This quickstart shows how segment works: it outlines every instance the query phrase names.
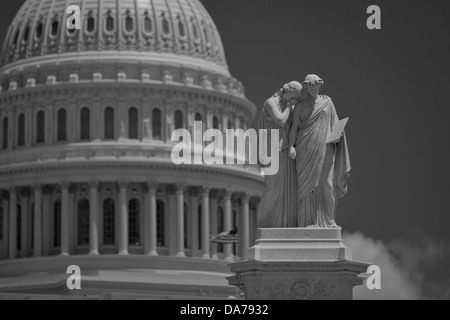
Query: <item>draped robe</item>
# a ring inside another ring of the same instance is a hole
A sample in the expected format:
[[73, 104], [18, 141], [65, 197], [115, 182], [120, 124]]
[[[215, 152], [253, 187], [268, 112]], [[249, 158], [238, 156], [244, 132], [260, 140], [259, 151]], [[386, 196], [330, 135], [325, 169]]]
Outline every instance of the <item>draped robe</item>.
[[324, 97], [325, 101], [320, 106], [316, 105], [309, 119], [303, 122], [300, 118], [300, 113], [295, 113], [293, 120], [299, 127], [295, 142], [296, 156], [297, 200], [296, 223], [297, 227], [330, 228], [336, 228], [336, 210], [338, 199], [344, 196], [347, 192], [347, 181], [351, 167], [345, 134], [337, 144], [326, 142], [335, 123], [339, 120], [333, 103], [329, 97]]
[[[297, 227], [296, 210], [296, 180], [295, 161], [289, 157], [288, 136], [292, 118], [292, 112], [286, 124], [282, 127], [276, 123], [269, 111], [264, 106], [260, 118], [259, 129], [267, 129], [268, 133], [264, 138], [268, 145], [266, 149], [271, 150], [271, 129], [279, 129], [280, 140], [282, 140], [279, 157], [279, 169], [278, 173], [272, 176], [265, 176], [266, 189], [261, 199], [260, 211], [259, 228], [293, 228]], [[281, 106], [279, 97], [275, 95], [273, 98], [279, 107], [280, 112], [284, 111], [286, 106]]]

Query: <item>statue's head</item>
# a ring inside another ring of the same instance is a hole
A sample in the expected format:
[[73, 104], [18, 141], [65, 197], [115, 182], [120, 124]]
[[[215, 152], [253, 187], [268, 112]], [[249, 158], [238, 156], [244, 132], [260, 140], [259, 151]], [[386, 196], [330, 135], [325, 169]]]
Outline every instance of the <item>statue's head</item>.
[[303, 84], [307, 92], [310, 96], [316, 97], [319, 93], [320, 88], [324, 83], [324, 81], [318, 76], [314, 74], [309, 74], [311, 75], [307, 75]]
[[291, 81], [283, 86], [282, 91], [282, 96], [285, 100], [289, 102], [302, 96], [303, 85], [296, 81]]

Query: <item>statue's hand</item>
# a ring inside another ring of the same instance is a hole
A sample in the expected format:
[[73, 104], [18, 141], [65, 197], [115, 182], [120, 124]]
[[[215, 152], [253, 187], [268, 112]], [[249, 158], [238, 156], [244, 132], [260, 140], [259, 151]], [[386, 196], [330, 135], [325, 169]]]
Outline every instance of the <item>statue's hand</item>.
[[289, 155], [292, 159], [296, 159], [296, 152], [295, 147], [291, 147], [290, 150]]

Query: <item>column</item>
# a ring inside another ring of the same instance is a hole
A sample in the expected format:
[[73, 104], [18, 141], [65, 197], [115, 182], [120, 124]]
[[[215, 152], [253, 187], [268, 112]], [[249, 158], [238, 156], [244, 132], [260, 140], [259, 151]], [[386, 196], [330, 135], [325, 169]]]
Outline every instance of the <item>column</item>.
[[177, 237], [176, 254], [177, 257], [185, 257], [185, 251], [184, 253], [185, 248], [184, 243], [185, 234], [184, 229], [184, 185], [177, 185], [176, 195], [177, 197], [177, 202], [176, 225], [176, 233]]
[[[219, 196], [217, 190], [213, 190], [212, 192], [211, 190], [210, 203], [210, 211], [211, 217], [210, 222], [211, 234], [214, 235], [218, 234], [218, 198]], [[211, 243], [211, 250], [212, 258], [214, 259], [218, 259], [218, 247], [217, 243]]]
[[253, 234], [252, 241], [251, 245], [256, 245], [257, 235], [259, 221], [260, 211], [260, 199], [259, 197], [255, 199], [255, 212], [253, 216], [253, 228], [252, 230]]
[[23, 189], [21, 193], [21, 257], [25, 259], [28, 255], [28, 238], [29, 206], [29, 190], [27, 189]]
[[43, 245], [42, 246], [43, 256], [49, 256], [50, 254], [51, 241], [50, 238], [51, 231], [50, 230], [50, 217], [53, 211], [51, 207], [50, 200], [51, 191], [52, 191], [51, 187], [47, 187], [43, 189], [42, 219], [42, 241]]
[[[224, 198], [224, 230], [227, 231], [231, 231], [233, 227], [232, 226], [232, 207], [231, 200], [232, 194], [231, 190], [226, 190]], [[225, 244], [224, 247], [225, 260], [228, 261], [233, 261], [233, 244]]]
[[9, 214], [10, 212], [9, 225], [9, 259], [16, 259], [17, 257], [17, 197], [16, 188], [12, 186], [9, 190], [10, 200], [10, 207]]
[[[146, 229], [145, 227], [146, 233], [145, 231], [146, 241], [146, 246], [145, 251], [147, 255], [153, 256], [157, 256], [157, 218], [156, 195], [156, 184], [149, 183], [146, 195], [146, 201], [145, 218], [144, 218]], [[148, 227], [148, 232], [146, 231]]]
[[89, 213], [90, 221], [90, 229], [89, 227], [90, 233], [90, 255], [99, 255], [99, 246], [98, 223], [98, 216], [99, 218], [98, 205], [99, 200], [98, 195], [98, 182], [92, 181], [90, 184], [90, 215]]
[[60, 184], [61, 192], [61, 256], [68, 256], [69, 254], [70, 221], [69, 220], [69, 182], [64, 182]]
[[241, 202], [240, 224], [239, 228], [239, 249], [241, 260], [247, 260], [247, 252], [249, 245], [249, 202], [250, 196], [247, 194], [245, 194], [242, 199]]
[[4, 244], [2, 249], [4, 250], [3, 254], [3, 258], [6, 259], [8, 258], [9, 240], [9, 218], [10, 220], [9, 213], [10, 208], [9, 201], [9, 197], [7, 193], [8, 192], [0, 191], [0, 197], [2, 197], [3, 203], [3, 210], [4, 208], [3, 215], [3, 236]]
[[202, 230], [201, 234], [202, 250], [202, 258], [206, 259], [210, 259], [210, 228], [209, 217], [210, 213], [209, 211], [210, 207], [209, 198], [210, 188], [203, 188], [202, 193], [202, 215], [201, 219]]
[[128, 185], [125, 181], [120, 184], [120, 195], [119, 228], [119, 255], [128, 255], [128, 216], [127, 193], [127, 187]]
[[198, 257], [199, 252], [199, 232], [198, 228], [199, 224], [198, 205], [198, 188], [190, 188], [191, 215], [191, 244], [192, 256], [193, 258]]
[[34, 188], [34, 246], [33, 250], [34, 254], [34, 257], [38, 257], [42, 256], [42, 190], [40, 185], [36, 185]]
[[168, 228], [165, 230], [168, 230], [169, 250], [169, 256], [176, 256], [177, 252], [177, 202], [176, 189], [174, 185], [167, 185], [168, 201], [168, 208], [167, 215]]

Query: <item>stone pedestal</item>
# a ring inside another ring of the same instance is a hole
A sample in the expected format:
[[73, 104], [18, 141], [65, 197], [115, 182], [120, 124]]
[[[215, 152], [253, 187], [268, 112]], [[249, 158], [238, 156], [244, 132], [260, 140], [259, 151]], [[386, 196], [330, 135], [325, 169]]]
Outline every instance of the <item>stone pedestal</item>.
[[247, 300], [353, 300], [353, 287], [362, 284], [364, 279], [361, 274], [366, 272], [370, 264], [352, 261], [352, 254], [350, 248], [345, 247], [341, 237], [341, 229], [302, 229], [259, 229], [256, 245], [248, 251], [248, 260], [230, 264], [230, 268], [234, 276], [228, 278], [230, 285], [239, 287]]

